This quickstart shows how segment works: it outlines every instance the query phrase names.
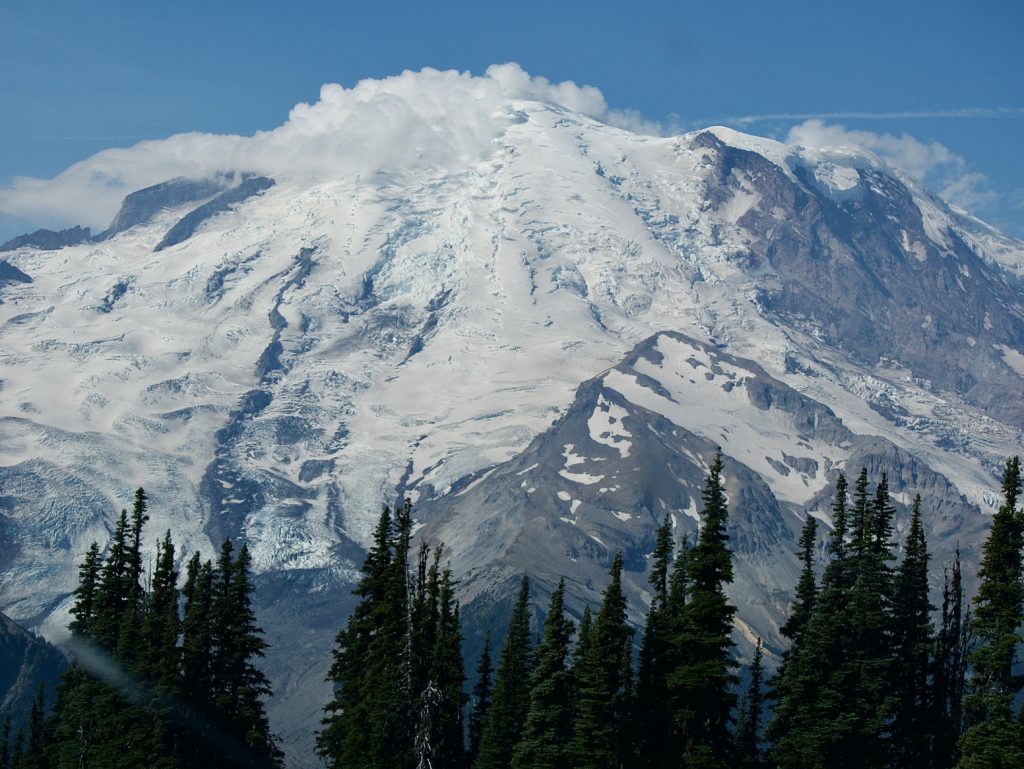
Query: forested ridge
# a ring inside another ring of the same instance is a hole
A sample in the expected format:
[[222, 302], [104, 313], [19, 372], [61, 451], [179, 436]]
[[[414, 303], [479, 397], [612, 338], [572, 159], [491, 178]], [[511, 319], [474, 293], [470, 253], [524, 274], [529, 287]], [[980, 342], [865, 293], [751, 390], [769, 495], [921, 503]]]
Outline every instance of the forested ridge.
[[[531, 628], [530, 580], [524, 575], [500, 648], [487, 641], [467, 682], [457, 584], [442, 547], [414, 541], [412, 504], [383, 509], [355, 591], [359, 602], [338, 634], [328, 674], [333, 693], [316, 731], [317, 756], [330, 769], [652, 769], [749, 767], [759, 769], [976, 769], [1024, 767], [1024, 708], [1021, 704], [1024, 612], [1024, 518], [1019, 457], [1006, 462], [999, 508], [982, 552], [977, 595], [965, 596], [959, 556], [947, 566], [939, 606], [929, 599], [929, 557], [921, 501], [914, 499], [907, 535], [897, 542], [887, 478], [838, 476], [832, 506], [833, 527], [821, 558], [817, 519], [808, 516], [797, 545], [802, 568], [782, 635], [790, 642], [775, 672], [768, 672], [759, 640], [743, 681], [732, 637], [735, 611], [725, 591], [734, 576], [720, 454], [710, 464], [697, 536], [676, 543], [669, 515], [660, 525], [650, 562], [651, 601], [643, 628], [631, 627], [621, 581], [623, 559], [615, 555], [600, 606], [585, 608], [579, 623], [566, 614], [564, 580], [553, 589], [542, 627]], [[105, 554], [93, 544], [80, 567], [69, 645], [73, 660], [49, 713], [40, 693], [24, 731], [12, 735], [9, 720], [0, 728], [0, 769], [87, 767], [276, 767], [284, 761], [264, 711], [271, 686], [258, 667], [266, 646], [250, 603], [253, 590], [248, 550], [225, 541], [215, 562], [191, 555], [182, 581], [170, 532], [162, 538], [150, 570], [143, 569], [142, 534], [148, 501], [140, 488], [131, 513], [123, 510]]]

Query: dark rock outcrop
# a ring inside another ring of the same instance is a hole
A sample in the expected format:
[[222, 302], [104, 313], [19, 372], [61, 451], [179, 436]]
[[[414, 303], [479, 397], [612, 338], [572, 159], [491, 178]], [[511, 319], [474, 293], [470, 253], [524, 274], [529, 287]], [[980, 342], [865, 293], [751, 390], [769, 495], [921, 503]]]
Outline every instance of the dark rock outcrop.
[[33, 278], [4, 260], [0, 260], [0, 285], [11, 282], [31, 283]]
[[57, 250], [69, 246], [91, 241], [91, 231], [89, 227], [74, 226], [70, 228], [58, 231], [47, 229], [39, 229], [34, 232], [17, 236], [0, 245], [0, 252], [14, 250], [27, 247], [33, 247], [42, 250]]
[[101, 240], [145, 222], [164, 209], [215, 195], [231, 183], [226, 177], [219, 176], [214, 178], [201, 180], [175, 179], [136, 191], [125, 197], [120, 209], [107, 230], [96, 238]]
[[0, 715], [9, 715], [15, 724], [21, 724], [26, 720], [33, 699], [37, 694], [40, 683], [45, 685], [47, 707], [53, 704], [57, 684], [61, 675], [67, 667], [67, 661], [63, 654], [54, 646], [25, 630], [4, 614], [0, 613]]
[[185, 241], [193, 235], [202, 223], [218, 214], [229, 210], [238, 204], [273, 186], [275, 180], [264, 177], [249, 177], [237, 186], [219, 194], [211, 200], [195, 209], [180, 220], [169, 230], [154, 250], [158, 251]]

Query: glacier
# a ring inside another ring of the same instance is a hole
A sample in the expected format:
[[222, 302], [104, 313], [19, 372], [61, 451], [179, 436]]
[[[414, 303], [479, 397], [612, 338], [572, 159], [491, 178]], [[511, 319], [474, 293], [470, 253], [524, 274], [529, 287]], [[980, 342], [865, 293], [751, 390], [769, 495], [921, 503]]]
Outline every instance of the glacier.
[[[296, 766], [305, 765], [325, 687], [328, 649], [351, 604], [350, 591], [381, 506], [408, 496], [416, 503], [418, 535], [448, 544], [470, 628], [467, 649], [472, 657], [484, 628], [499, 627], [508, 591], [525, 570], [543, 593], [566, 575], [570, 610], [597, 599], [613, 552], [623, 550], [633, 619], [642, 619], [654, 529], [668, 513], [679, 537], [695, 530], [702, 474], [717, 447], [725, 454], [736, 561], [737, 640], [782, 649], [777, 630], [796, 579], [795, 536], [806, 513], [828, 521], [829, 489], [839, 470], [887, 472], [902, 517], [914, 493], [924, 497], [937, 582], [954, 547], [976, 556], [995, 503], [996, 473], [1024, 441], [1024, 245], [948, 205], [913, 178], [864, 151], [803, 149], [717, 127], [666, 138], [629, 130], [594, 93], [522, 78], [509, 68], [481, 78], [429, 71], [333, 91], [264, 137], [219, 139], [222, 166], [159, 147], [145, 182], [101, 235], [50, 250], [19, 241], [0, 256], [20, 277], [0, 285], [0, 611], [60, 641], [79, 562], [90, 542], [107, 540], [115, 514], [141, 484], [151, 498], [151, 538], [170, 528], [182, 554], [211, 553], [224, 537], [244, 538], [250, 545], [275, 692], [271, 714]], [[300, 133], [301, 157], [280, 147]]]

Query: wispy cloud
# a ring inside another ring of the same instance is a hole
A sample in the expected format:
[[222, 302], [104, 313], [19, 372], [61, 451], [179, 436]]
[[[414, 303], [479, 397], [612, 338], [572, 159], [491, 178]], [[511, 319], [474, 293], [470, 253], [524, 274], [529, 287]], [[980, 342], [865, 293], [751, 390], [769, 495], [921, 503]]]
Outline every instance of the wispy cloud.
[[937, 141], [923, 142], [906, 133], [896, 134], [852, 129], [813, 117], [790, 129], [785, 139], [786, 143], [815, 149], [852, 148], [869, 151], [925, 182], [939, 193], [946, 201], [966, 210], [976, 211], [984, 209], [997, 201], [998, 195], [991, 189], [989, 180], [984, 174], [971, 170], [963, 157]]
[[108, 223], [125, 193], [178, 176], [200, 178], [217, 172], [248, 171], [267, 175], [296, 174], [327, 178], [424, 167], [460, 167], [479, 159], [518, 117], [514, 104], [517, 100], [535, 100], [560, 106], [633, 131], [656, 133], [660, 128], [637, 113], [611, 109], [599, 89], [570, 81], [556, 82], [530, 75], [514, 62], [489, 67], [484, 75], [428, 69], [381, 79], [365, 79], [349, 89], [338, 84], [324, 84], [317, 103], [296, 105], [283, 125], [248, 136], [187, 133], [100, 152], [76, 164], [50, 180], [20, 177], [0, 189], [0, 215], [37, 222], [43, 227], [78, 222], [98, 227]]
[[948, 119], [1005, 119], [1024, 118], [1024, 107], [965, 107], [926, 111], [902, 111], [880, 112], [858, 111], [820, 112], [789, 112], [720, 116], [692, 122], [709, 123], [719, 122], [731, 125], [746, 126], [762, 122], [821, 120], [885, 120]]

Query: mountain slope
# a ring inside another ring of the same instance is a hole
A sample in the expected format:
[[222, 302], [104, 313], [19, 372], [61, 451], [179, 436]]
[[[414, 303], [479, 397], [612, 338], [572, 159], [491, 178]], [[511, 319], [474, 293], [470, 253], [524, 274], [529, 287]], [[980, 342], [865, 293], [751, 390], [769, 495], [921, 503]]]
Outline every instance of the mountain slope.
[[[804, 512], [827, 516], [829, 487], [839, 469], [888, 471], [902, 503], [919, 491], [926, 498], [936, 568], [959, 539], [967, 552], [978, 546], [993, 500], [994, 472], [1021, 444], [1024, 396], [1024, 301], [1015, 271], [1024, 247], [947, 207], [910, 178], [865, 154], [803, 150], [717, 128], [670, 138], [643, 137], [546, 102], [508, 98], [484, 130], [483, 150], [431, 164], [404, 162], [371, 174], [276, 173], [222, 206], [207, 203], [254, 169], [240, 167], [136, 197], [105, 239], [47, 251], [22, 245], [1, 257], [33, 281], [0, 285], [0, 544], [11, 565], [0, 578], [0, 609], [56, 634], [65, 623], [75, 566], [91, 540], [105, 541], [115, 512], [141, 483], [152, 498], [152, 536], [170, 527], [185, 552], [212, 549], [225, 536], [247, 538], [258, 575], [260, 610], [271, 644], [289, 638], [268, 660], [277, 691], [275, 725], [301, 754], [326, 693], [322, 681], [331, 640], [351, 601], [349, 590], [381, 503], [413, 495], [427, 535], [449, 542], [466, 599], [485, 625], [515, 573], [529, 570], [543, 587], [566, 574], [572, 608], [597, 597], [613, 549], [625, 549], [634, 618], [642, 616], [645, 560], [655, 527], [666, 511], [691, 533], [702, 475], [716, 445], [724, 449], [739, 567], [733, 597], [740, 607], [740, 632], [773, 639], [797, 571], [792, 537]], [[167, 237], [188, 218], [187, 238]]]

